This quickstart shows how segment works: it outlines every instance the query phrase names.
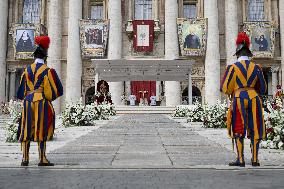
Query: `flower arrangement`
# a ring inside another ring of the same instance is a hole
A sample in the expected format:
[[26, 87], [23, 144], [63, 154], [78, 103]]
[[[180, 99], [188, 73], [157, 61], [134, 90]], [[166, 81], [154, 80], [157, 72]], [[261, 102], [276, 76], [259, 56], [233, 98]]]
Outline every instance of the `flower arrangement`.
[[178, 106], [175, 111], [173, 115], [173, 117], [185, 117], [187, 118], [187, 122], [203, 122], [203, 126], [207, 128], [225, 128], [226, 126], [226, 121], [227, 107], [227, 103], [224, 101], [223, 103], [219, 101], [214, 105], [209, 105], [207, 104], [203, 105], [198, 102], [197, 102], [192, 106]]
[[10, 120], [5, 123], [5, 138], [6, 142], [17, 142], [17, 133], [20, 120], [21, 116], [22, 104], [20, 101], [15, 101], [11, 100], [9, 103], [8, 108]]
[[173, 114], [173, 117], [186, 117], [188, 122], [203, 122], [204, 114], [204, 106], [198, 102], [195, 103], [195, 104], [191, 106], [185, 105], [177, 106]]
[[81, 98], [76, 102], [71, 102], [67, 103], [65, 109], [62, 113], [61, 117], [63, 126], [67, 127], [76, 126], [89, 126], [94, 125], [94, 120], [104, 120], [109, 119], [109, 116], [112, 116], [116, 114], [116, 113], [112, 104], [103, 103], [99, 105], [97, 105], [94, 103], [87, 105], [83, 105], [82, 98]]
[[263, 148], [277, 149], [281, 149], [284, 150], [284, 109], [282, 101], [280, 98], [276, 98], [273, 103], [269, 103], [268, 102], [266, 111], [264, 113], [264, 118], [267, 130], [267, 139], [266, 141], [262, 141], [261, 146]]
[[204, 107], [201, 103], [197, 102], [194, 105], [193, 109], [187, 113], [187, 122], [204, 122], [205, 112], [205, 105]]
[[204, 108], [204, 117], [203, 124], [204, 122], [204, 127], [209, 128], [226, 128], [226, 119], [228, 107], [226, 101], [223, 102], [223, 103], [220, 101], [216, 101], [218, 102], [214, 105], [205, 105]]
[[106, 119], [104, 118], [108, 119], [109, 116], [113, 116], [116, 115], [116, 112], [113, 105], [109, 103], [105, 102], [103, 102], [103, 103], [96, 106], [95, 108], [98, 115], [102, 115], [100, 116], [102, 117], [98, 116], [98, 119]]
[[9, 115], [9, 103], [2, 101], [0, 103], [1, 108], [0, 113], [0, 115]]
[[173, 117], [186, 117], [189, 112], [191, 111], [190, 108], [192, 107], [188, 106], [180, 105], [182, 106], [177, 106], [172, 116]]
[[106, 97], [110, 97], [111, 99], [111, 94], [112, 93], [108, 92], [105, 94], [106, 93], [102, 93], [98, 91], [97, 91], [95, 95], [96, 97], [105, 96]]

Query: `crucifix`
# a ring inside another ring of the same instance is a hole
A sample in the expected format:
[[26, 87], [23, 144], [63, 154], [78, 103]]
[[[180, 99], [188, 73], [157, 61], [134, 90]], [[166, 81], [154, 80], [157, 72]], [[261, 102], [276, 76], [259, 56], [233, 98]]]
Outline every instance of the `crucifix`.
[[[140, 98], [140, 104], [138, 105], [143, 105], [144, 106], [148, 105], [148, 102], [146, 97], [145, 99], [145, 94], [149, 93], [147, 92], [149, 91], [139, 91], [139, 93], [142, 94], [142, 100]], [[141, 95], [140, 95], [140, 96], [141, 96]]]

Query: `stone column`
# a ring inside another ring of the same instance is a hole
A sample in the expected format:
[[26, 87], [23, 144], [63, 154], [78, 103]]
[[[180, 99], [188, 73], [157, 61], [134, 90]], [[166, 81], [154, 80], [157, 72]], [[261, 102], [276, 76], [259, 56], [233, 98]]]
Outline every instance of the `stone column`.
[[280, 17], [279, 23], [280, 27], [281, 45], [281, 66], [282, 74], [281, 72], [282, 78], [282, 89], [284, 86], [284, 0], [279, 0], [279, 19]]
[[225, 32], [226, 52], [226, 64], [229, 65], [235, 62], [237, 57], [232, 55], [236, 52], [235, 51], [236, 47], [235, 42], [238, 32], [238, 26], [237, 7], [237, 0], [226, 0], [225, 3]]
[[272, 95], [274, 95], [276, 91], [278, 83], [277, 76], [277, 72], [278, 74], [279, 67], [275, 66], [276, 67], [271, 67], [272, 76], [271, 81], [271, 87]]
[[[178, 5], [177, 0], [165, 0], [165, 59], [170, 60], [174, 60], [178, 58], [179, 56], [178, 38], [177, 31], [177, 24], [176, 20], [178, 17]], [[180, 82], [178, 81], [166, 81], [165, 84], [165, 88], [166, 106], [175, 106], [180, 104], [181, 102], [181, 91]]]
[[45, 18], [44, 20], [46, 12], [46, 7], [47, 1], [46, 0], [42, 0], [41, 3], [41, 9], [40, 13], [41, 11], [40, 18], [40, 24], [45, 25]]
[[[122, 57], [122, 22], [121, 5], [121, 1], [115, 0], [109, 0], [108, 14], [108, 18], [110, 21], [109, 35], [108, 52], [108, 59], [110, 60], [114, 60], [121, 59]], [[109, 85], [110, 91], [112, 95], [112, 100], [115, 105], [122, 105], [122, 102], [121, 97], [124, 91], [123, 83], [124, 82], [121, 81], [117, 82], [109, 82]]]
[[125, 83], [126, 87], [126, 96], [128, 99], [129, 95], [131, 95], [131, 82], [130, 81], [126, 81]]
[[191, 72], [189, 72], [188, 77], [188, 105], [192, 105], [192, 79]]
[[0, 101], [5, 101], [5, 85], [6, 67], [6, 61], [7, 43], [7, 35], [8, 13], [8, 0], [1, 0], [0, 3], [0, 25], [1, 23], [0, 32], [0, 39], [3, 39], [1, 40], [0, 41], [0, 74], [2, 78], [0, 81]]
[[[49, 15], [49, 20], [48, 33], [51, 40], [50, 47], [48, 53], [49, 57], [47, 62], [49, 67], [54, 68], [56, 71], [60, 79], [62, 79], [61, 76], [61, 57], [62, 37], [62, 1], [60, 0], [50, 0], [49, 5], [49, 12], [48, 17]], [[61, 113], [60, 112], [60, 97], [53, 102], [54, 109], [57, 114]]]
[[219, 40], [218, 15], [217, 0], [204, 0], [204, 15], [208, 20], [208, 27], [207, 48], [205, 60], [205, 102], [209, 104], [215, 104], [217, 100], [221, 99], [220, 98], [220, 90], [219, 92], [220, 84], [220, 61], [219, 44]]
[[156, 98], [158, 102], [160, 100], [161, 90], [161, 81], [156, 81]]
[[81, 96], [81, 91], [82, 63], [80, 46], [79, 27], [79, 21], [82, 17], [82, 0], [69, 0], [69, 7], [68, 30], [68, 36], [67, 59], [67, 67], [66, 90], [66, 100], [69, 101], [73, 101], [79, 99]]
[[133, 20], [133, 0], [129, 0], [128, 3], [129, 3], [128, 6], [128, 20]]
[[158, 0], [154, 0], [154, 8], [155, 6], [154, 11], [154, 20], [159, 20], [159, 1]]
[[13, 71], [11, 73], [10, 71], [10, 76], [9, 91], [9, 97], [10, 101], [11, 99], [15, 99], [16, 89], [15, 90], [16, 78], [16, 73], [17, 72]]

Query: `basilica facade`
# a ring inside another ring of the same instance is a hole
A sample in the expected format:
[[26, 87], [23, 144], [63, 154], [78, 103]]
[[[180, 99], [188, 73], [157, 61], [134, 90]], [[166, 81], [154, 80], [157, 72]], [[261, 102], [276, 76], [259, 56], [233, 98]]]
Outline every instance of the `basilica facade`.
[[205, 102], [211, 104], [222, 98], [219, 87], [226, 65], [236, 62], [235, 51], [235, 39], [239, 31], [246, 31], [251, 38], [252, 50], [255, 56], [252, 60], [262, 66], [268, 86], [267, 96], [273, 95], [276, 90], [276, 85], [284, 85], [284, 0], [278, 0], [0, 0], [0, 7], [0, 71], [1, 76], [0, 85], [0, 101], [7, 101], [15, 98], [16, 92], [23, 68], [33, 62], [31, 54], [34, 48], [34, 35], [49, 35], [51, 39], [47, 64], [56, 69], [64, 85], [64, 96], [54, 104], [58, 112], [66, 101], [75, 100], [81, 97], [85, 103], [92, 102], [96, 89], [96, 83], [102, 79], [108, 81], [114, 105], [126, 105], [129, 95], [135, 95], [139, 101], [142, 94], [146, 99], [156, 95], [157, 105], [175, 106], [181, 104], [190, 104], [195, 101]]

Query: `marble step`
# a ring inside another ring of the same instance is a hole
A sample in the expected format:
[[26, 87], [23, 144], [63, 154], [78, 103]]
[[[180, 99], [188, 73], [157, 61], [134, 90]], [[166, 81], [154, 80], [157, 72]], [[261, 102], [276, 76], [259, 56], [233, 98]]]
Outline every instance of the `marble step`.
[[117, 114], [172, 114], [174, 112], [175, 108], [174, 106], [170, 107], [171, 106], [117, 106], [115, 109]]

